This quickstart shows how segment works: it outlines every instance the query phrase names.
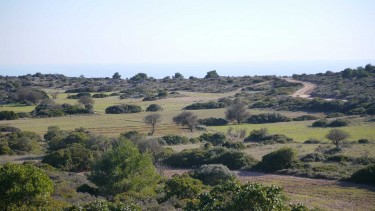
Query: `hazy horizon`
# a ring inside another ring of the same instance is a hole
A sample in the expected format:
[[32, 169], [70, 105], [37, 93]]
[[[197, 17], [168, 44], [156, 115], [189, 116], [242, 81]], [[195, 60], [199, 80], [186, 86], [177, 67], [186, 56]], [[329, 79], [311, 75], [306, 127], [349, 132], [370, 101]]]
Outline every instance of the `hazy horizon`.
[[327, 71], [338, 72], [348, 68], [356, 68], [370, 63], [374, 64], [375, 60], [362, 60], [348, 61], [273, 61], [225, 63], [195, 63], [153, 64], [89, 64], [45, 65], [0, 65], [0, 75], [7, 76], [17, 76], [30, 74], [34, 74], [38, 72], [45, 74], [63, 74], [72, 77], [77, 77], [83, 75], [86, 77], [111, 77], [115, 72], [119, 72], [123, 79], [131, 77], [140, 72], [146, 73], [149, 77], [160, 78], [168, 76], [172, 76], [177, 72], [181, 73], [186, 78], [193, 76], [203, 78], [208, 71], [215, 70], [222, 76], [243, 76], [266, 75], [289, 76], [293, 74], [300, 74], [304, 73], [309, 74], [323, 73]]

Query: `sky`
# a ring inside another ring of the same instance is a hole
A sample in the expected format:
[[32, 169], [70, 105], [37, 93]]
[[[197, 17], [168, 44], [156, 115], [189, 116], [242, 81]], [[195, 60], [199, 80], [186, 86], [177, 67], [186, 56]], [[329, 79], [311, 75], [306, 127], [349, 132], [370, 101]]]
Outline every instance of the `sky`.
[[337, 61], [360, 60], [373, 61], [375, 57], [375, 1], [369, 0], [282, 0], [262, 0], [257, 1], [249, 0], [117, 0], [0, 0], [0, 65], [65, 65], [84, 64], [89, 65], [102, 64], [136, 64], [221, 63], [283, 61]]

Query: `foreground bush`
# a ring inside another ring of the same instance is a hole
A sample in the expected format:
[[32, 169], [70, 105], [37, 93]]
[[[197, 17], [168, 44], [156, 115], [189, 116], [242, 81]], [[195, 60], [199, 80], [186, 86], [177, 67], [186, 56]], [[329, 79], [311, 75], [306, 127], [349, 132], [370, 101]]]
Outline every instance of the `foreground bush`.
[[220, 133], [216, 133], [212, 134], [208, 133], [204, 133], [199, 137], [202, 141], [206, 141], [210, 143], [215, 146], [219, 146], [223, 145], [226, 141], [226, 136], [224, 134]]
[[233, 173], [225, 166], [221, 164], [207, 164], [209, 165], [204, 165], [197, 169], [191, 172], [190, 174], [193, 178], [201, 180], [205, 185], [216, 185], [224, 181], [234, 179], [235, 177], [234, 173]]
[[213, 109], [222, 108], [226, 107], [226, 104], [221, 102], [214, 102], [210, 101], [212, 102], [199, 103], [195, 103], [185, 107], [184, 109], [187, 110], [192, 110], [209, 109]]
[[281, 188], [275, 186], [271, 186], [267, 187], [260, 184], [254, 183], [247, 183], [243, 185], [237, 182], [233, 181], [228, 181], [216, 186], [211, 190], [207, 193], [202, 194], [195, 200], [191, 200], [188, 204], [185, 210], [283, 210], [285, 207], [284, 203], [285, 197]]
[[246, 138], [243, 140], [246, 142], [252, 141], [254, 142], [258, 142], [264, 144], [286, 143], [293, 142], [293, 139], [283, 134], [268, 134], [268, 130], [265, 128], [263, 128], [259, 130], [254, 130], [250, 132], [250, 135]]
[[176, 197], [179, 199], [188, 199], [195, 198], [202, 192], [203, 188], [202, 182], [200, 180], [191, 178], [186, 174], [182, 174], [184, 175], [174, 175], [171, 180], [166, 181], [164, 189], [165, 193], [165, 197], [164, 197], [163, 201], [172, 197]]
[[174, 135], [165, 135], [167, 136], [163, 136], [162, 138], [165, 142], [168, 145], [172, 145], [185, 144], [189, 143], [189, 139], [188, 138], [184, 136]]
[[279, 170], [286, 169], [292, 167], [294, 163], [298, 161], [297, 155], [297, 151], [291, 148], [282, 148], [278, 150], [270, 153], [262, 157], [262, 160], [258, 167], [263, 171], [268, 172], [273, 172]]
[[375, 164], [374, 164], [372, 165], [371, 165], [359, 170], [352, 175], [349, 179], [349, 181], [355, 182], [358, 183], [370, 184], [375, 185]]
[[16, 164], [12, 164], [8, 163], [0, 167], [0, 210], [18, 210], [25, 206], [29, 209], [34, 210], [40, 210], [36, 207], [42, 206], [53, 191], [53, 183], [44, 171], [34, 166], [28, 164], [24, 165]]
[[18, 114], [13, 111], [0, 111], [0, 120], [14, 120], [19, 118]]

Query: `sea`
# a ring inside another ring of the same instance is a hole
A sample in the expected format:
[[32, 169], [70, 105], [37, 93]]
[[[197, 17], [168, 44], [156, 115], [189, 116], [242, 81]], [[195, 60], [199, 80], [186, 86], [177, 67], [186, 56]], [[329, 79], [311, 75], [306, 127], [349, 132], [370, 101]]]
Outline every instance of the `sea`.
[[0, 75], [5, 76], [17, 76], [30, 74], [34, 74], [38, 72], [45, 74], [49, 73], [54, 74], [62, 74], [66, 76], [75, 77], [83, 76], [84, 77], [111, 77], [115, 72], [119, 72], [123, 79], [131, 77], [138, 73], [145, 73], [150, 77], [159, 79], [168, 76], [173, 76], [176, 72], [180, 73], [186, 78], [192, 76], [200, 78], [204, 77], [208, 71], [215, 70], [221, 76], [250, 76], [263, 75], [290, 76], [294, 74], [307, 74], [324, 73], [327, 71], [338, 72], [348, 68], [355, 68], [369, 64], [375, 64], [375, 58], [366, 60], [348, 60], [326, 61], [272, 61], [224, 63], [222, 62], [200, 63], [173, 63], [169, 64], [151, 63], [123, 64], [69, 64], [23, 65], [0, 65]]

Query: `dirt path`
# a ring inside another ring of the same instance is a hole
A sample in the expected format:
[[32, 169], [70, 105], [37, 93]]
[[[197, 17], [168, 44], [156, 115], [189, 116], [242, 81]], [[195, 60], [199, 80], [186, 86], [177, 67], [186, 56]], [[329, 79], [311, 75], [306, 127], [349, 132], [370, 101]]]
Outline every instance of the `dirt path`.
[[[238, 171], [234, 171], [238, 179], [243, 182], [257, 182], [266, 185], [277, 185], [283, 187], [288, 198], [288, 203], [295, 203], [299, 202], [304, 204], [309, 207], [317, 207], [329, 210], [373, 210], [375, 207], [375, 187], [342, 182], [333, 180], [311, 179], [291, 176], [268, 174], [254, 172]], [[171, 177], [176, 174], [180, 174], [190, 171], [187, 169], [165, 169], [162, 171], [165, 177]]]
[[282, 78], [285, 80], [289, 82], [299, 83], [303, 84], [304, 87], [298, 90], [290, 96], [295, 97], [307, 98], [311, 99], [311, 95], [310, 95], [317, 86], [317, 85], [314, 84], [309, 82], [306, 82], [295, 80], [291, 78]]

